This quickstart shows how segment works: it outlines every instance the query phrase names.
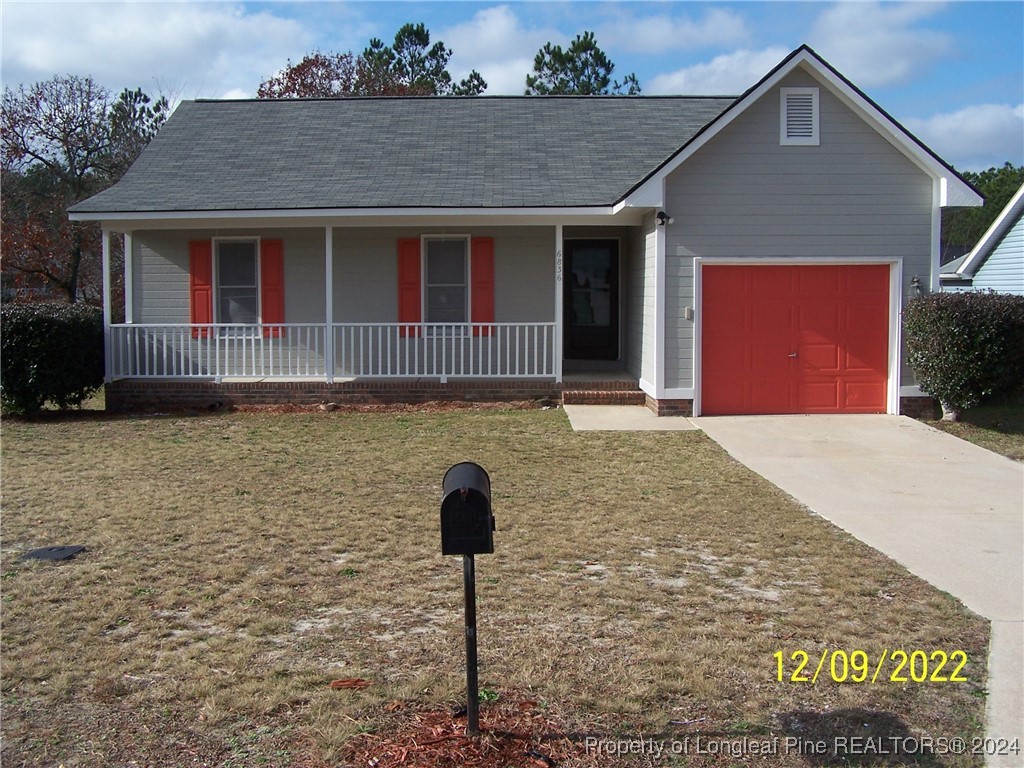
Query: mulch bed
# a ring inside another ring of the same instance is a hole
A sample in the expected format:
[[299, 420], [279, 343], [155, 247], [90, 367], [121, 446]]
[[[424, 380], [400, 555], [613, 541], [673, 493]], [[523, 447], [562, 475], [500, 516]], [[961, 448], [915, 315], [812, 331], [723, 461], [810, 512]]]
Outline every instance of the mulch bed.
[[388, 716], [395, 718], [376, 732], [360, 734], [349, 743], [346, 764], [369, 768], [449, 768], [454, 765], [469, 768], [506, 768], [510, 766], [537, 766], [541, 768], [595, 767], [600, 763], [597, 755], [587, 753], [581, 737], [571, 735], [556, 714], [546, 711], [533, 700], [521, 700], [512, 703], [485, 705], [480, 712], [480, 736], [466, 736], [466, 716], [441, 709], [407, 710], [403, 702], [394, 702], [385, 708]]

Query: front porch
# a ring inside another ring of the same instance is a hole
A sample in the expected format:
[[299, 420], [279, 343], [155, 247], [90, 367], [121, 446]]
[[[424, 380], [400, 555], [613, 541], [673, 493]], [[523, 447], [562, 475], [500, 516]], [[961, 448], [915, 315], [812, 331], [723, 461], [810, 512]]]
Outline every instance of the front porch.
[[108, 354], [109, 379], [204, 379], [219, 383], [226, 379], [257, 378], [266, 380], [299, 378], [321, 380], [326, 384], [360, 378], [408, 379], [434, 378], [443, 384], [454, 378], [542, 379], [561, 382], [561, 363], [556, 342], [556, 322], [542, 323], [430, 324], [426, 323], [240, 324], [116, 324], [110, 327]]

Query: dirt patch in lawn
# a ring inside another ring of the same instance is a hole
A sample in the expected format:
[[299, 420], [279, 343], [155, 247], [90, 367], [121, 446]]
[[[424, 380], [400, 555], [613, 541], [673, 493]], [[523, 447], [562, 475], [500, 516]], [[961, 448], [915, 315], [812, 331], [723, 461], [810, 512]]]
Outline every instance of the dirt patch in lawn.
[[[477, 558], [480, 685], [493, 694], [482, 710], [518, 749], [526, 742], [565, 765], [727, 765], [720, 754], [593, 756], [574, 737], [629, 738], [642, 734], [767, 739], [852, 730], [855, 717], [889, 732], [967, 738], [982, 732], [988, 623], [802, 507], [739, 464], [701, 433], [574, 433], [559, 409], [441, 408], [384, 413], [320, 412], [5, 423], [3, 436], [2, 601], [3, 764], [16, 766], [155, 765], [356, 765], [423, 741], [424, 729], [467, 751], [449, 712], [464, 700], [461, 561], [439, 555], [440, 479], [453, 462], [475, 460], [490, 471], [497, 523], [495, 554]], [[966, 652], [965, 683], [831, 680], [794, 681], [793, 652], [804, 651], [813, 660], [859, 649], [874, 662], [893, 649]], [[59, 565], [22, 561], [22, 552], [54, 544], [83, 544], [88, 551]], [[777, 754], [749, 760], [766, 765], [808, 766], [806, 754]], [[930, 765], [980, 765], [976, 757], [921, 758]], [[366, 679], [366, 687], [338, 690], [331, 680]], [[531, 766], [525, 749], [513, 766]]]

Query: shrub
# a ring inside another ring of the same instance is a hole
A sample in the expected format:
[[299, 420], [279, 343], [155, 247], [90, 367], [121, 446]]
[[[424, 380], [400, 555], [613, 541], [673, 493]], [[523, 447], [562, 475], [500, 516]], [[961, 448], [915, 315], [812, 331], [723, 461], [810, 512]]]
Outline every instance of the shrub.
[[79, 304], [4, 304], [0, 310], [0, 401], [7, 412], [22, 414], [38, 413], [48, 400], [60, 408], [78, 406], [104, 383], [104, 346], [102, 312], [96, 308]]
[[911, 300], [904, 309], [904, 325], [908, 349], [908, 360], [921, 387], [942, 403], [945, 418], [957, 419], [961, 411], [987, 400], [1011, 396], [1024, 390], [1024, 297], [990, 292], [936, 293]]

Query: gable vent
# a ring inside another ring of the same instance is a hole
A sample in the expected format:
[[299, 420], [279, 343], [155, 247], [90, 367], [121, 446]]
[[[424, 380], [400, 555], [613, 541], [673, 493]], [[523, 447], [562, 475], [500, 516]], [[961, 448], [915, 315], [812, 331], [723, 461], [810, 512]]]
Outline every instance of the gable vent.
[[812, 146], [819, 146], [819, 88], [781, 88], [781, 108], [780, 141], [781, 145]]

